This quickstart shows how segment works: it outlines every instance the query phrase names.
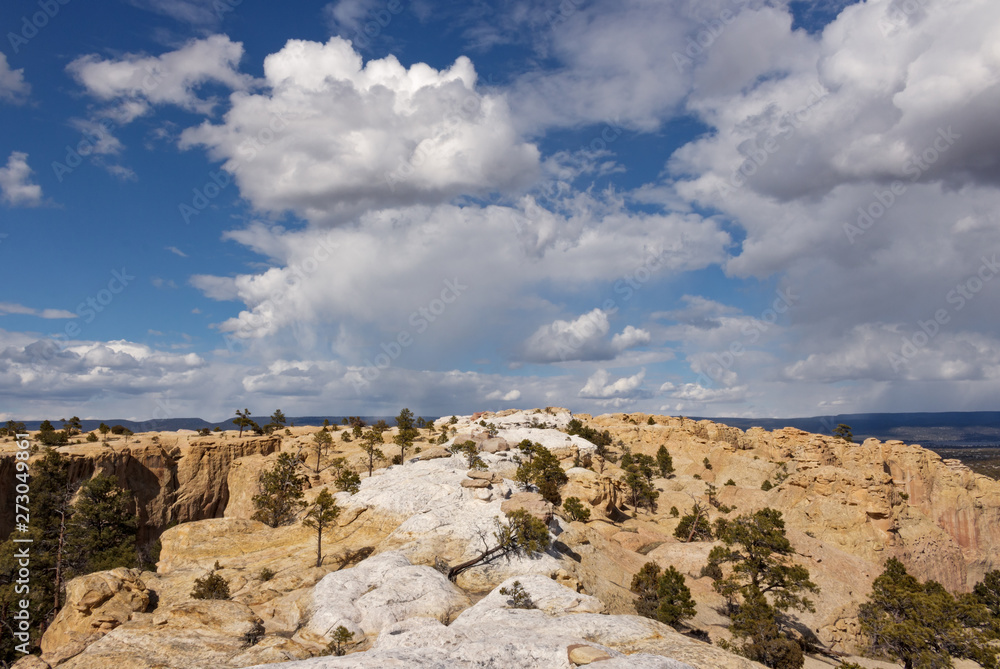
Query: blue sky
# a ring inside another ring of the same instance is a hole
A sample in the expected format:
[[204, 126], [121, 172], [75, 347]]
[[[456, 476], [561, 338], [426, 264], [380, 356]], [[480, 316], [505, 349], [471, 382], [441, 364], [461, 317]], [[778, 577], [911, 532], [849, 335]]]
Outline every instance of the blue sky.
[[392, 414], [405, 405], [424, 415], [555, 405], [581, 412], [639, 411], [702, 416], [793, 416], [859, 412], [995, 409], [1000, 384], [998, 183], [1000, 70], [1000, 8], [986, 1], [783, 2], [778, 0], [493, 2], [346, 0], [296, 3], [294, 10], [255, 0], [109, 0], [101, 4], [12, 1], [0, 9], [0, 273], [0, 417], [225, 418], [237, 407], [297, 414]]

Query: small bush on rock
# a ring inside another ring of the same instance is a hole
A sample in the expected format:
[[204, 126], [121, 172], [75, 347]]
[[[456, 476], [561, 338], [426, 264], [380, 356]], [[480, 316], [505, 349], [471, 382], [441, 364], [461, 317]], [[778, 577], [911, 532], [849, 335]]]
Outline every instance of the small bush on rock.
[[214, 567], [205, 577], [195, 580], [195, 586], [190, 596], [195, 599], [222, 600], [228, 600], [230, 597], [230, 591], [228, 581], [216, 572], [222, 568], [217, 560]]

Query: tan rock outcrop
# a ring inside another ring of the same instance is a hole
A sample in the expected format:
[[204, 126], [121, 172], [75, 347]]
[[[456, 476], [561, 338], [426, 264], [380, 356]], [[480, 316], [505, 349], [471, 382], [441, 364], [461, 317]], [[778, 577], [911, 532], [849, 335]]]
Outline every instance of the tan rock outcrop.
[[[99, 473], [116, 476], [120, 484], [131, 492], [137, 500], [141, 543], [151, 539], [169, 525], [222, 516], [229, 499], [229, 488], [226, 482], [230, 467], [236, 459], [252, 455], [266, 455], [280, 449], [281, 439], [276, 436], [245, 436], [241, 439], [227, 436], [201, 437], [193, 434], [183, 435], [171, 432], [138, 434], [127, 446], [123, 441], [111, 441], [109, 445], [88, 443], [59, 447], [58, 451], [69, 459], [69, 475], [72, 482], [84, 481]], [[0, 503], [5, 508], [13, 508], [14, 478], [2, 474], [13, 471], [13, 454], [8, 445], [0, 455]], [[5, 538], [13, 528], [13, 515], [3, 513], [0, 517], [0, 539]]]
[[73, 579], [66, 585], [66, 605], [62, 608], [46, 631], [40, 643], [44, 660], [53, 666], [83, 651], [86, 647], [117, 627], [131, 620], [136, 614], [145, 612], [150, 603], [150, 594], [138, 570], [120, 568], [109, 571], [99, 572]]

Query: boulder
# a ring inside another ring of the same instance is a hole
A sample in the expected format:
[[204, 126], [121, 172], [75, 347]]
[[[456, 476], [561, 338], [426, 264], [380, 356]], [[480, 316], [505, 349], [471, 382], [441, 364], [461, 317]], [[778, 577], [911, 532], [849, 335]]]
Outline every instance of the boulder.
[[355, 634], [354, 641], [359, 642], [368, 637], [375, 637], [385, 627], [412, 617], [429, 617], [446, 623], [470, 603], [468, 598], [440, 572], [428, 566], [414, 566], [402, 553], [386, 552], [369, 558], [354, 567], [328, 575], [317, 584], [312, 593], [311, 615], [308, 625], [293, 638], [297, 641], [309, 646], [322, 648], [329, 644], [337, 627], [342, 626]]
[[237, 657], [259, 641], [265, 635], [262, 621], [243, 603], [225, 600], [196, 600], [186, 602], [124, 624], [89, 646], [86, 651], [59, 665], [61, 669], [149, 669], [155, 667], [180, 667], [194, 669], [243, 666], [232, 662], [232, 658]]
[[552, 520], [554, 508], [552, 504], [544, 499], [540, 494], [529, 492], [522, 492], [514, 494], [508, 499], [502, 503], [501, 509], [506, 515], [517, 510], [525, 510], [531, 515], [541, 520], [547, 524]]
[[66, 585], [66, 604], [60, 611], [42, 637], [40, 644], [44, 660], [50, 664], [57, 664], [79, 653], [112, 630], [133, 618], [135, 614], [144, 612], [150, 604], [150, 594], [136, 569], [118, 568], [110, 571], [98, 572], [73, 579]]

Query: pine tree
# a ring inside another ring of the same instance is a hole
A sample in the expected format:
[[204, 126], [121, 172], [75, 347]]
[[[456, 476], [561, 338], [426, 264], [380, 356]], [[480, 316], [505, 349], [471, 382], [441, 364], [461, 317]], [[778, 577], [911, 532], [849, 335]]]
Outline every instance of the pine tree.
[[707, 510], [703, 508], [700, 504], [695, 503], [690, 514], [684, 515], [674, 532], [674, 536], [684, 542], [699, 541], [705, 540], [708, 541], [712, 540], [712, 536], [711, 527], [709, 523]]
[[868, 650], [874, 656], [895, 659], [903, 662], [905, 669], [933, 669], [952, 666], [951, 656], [975, 660], [985, 667], [996, 667], [999, 650], [988, 643], [994, 632], [988, 609], [975, 595], [964, 595], [956, 599], [936, 581], [921, 582], [907, 572], [903, 564], [894, 557], [887, 561], [884, 572], [875, 579], [869, 600], [859, 607], [859, 619], [862, 633], [867, 640]]
[[249, 427], [255, 422], [250, 418], [251, 414], [250, 410], [245, 408], [242, 412], [240, 410], [236, 410], [236, 417], [231, 421], [239, 427], [239, 436], [240, 438], [245, 427]]
[[322, 536], [324, 528], [336, 521], [341, 510], [337, 505], [334, 498], [329, 492], [327, 488], [323, 488], [314, 502], [310, 507], [303, 520], [303, 526], [317, 529], [317, 550], [316, 567], [320, 567], [322, 563]]
[[306, 479], [298, 473], [298, 460], [288, 453], [281, 453], [272, 469], [262, 472], [258, 480], [258, 494], [253, 496], [252, 501], [256, 510], [252, 517], [272, 527], [276, 527], [293, 522], [298, 511], [304, 504], [301, 500]]
[[[808, 592], [815, 593], [820, 589], [810, 580], [807, 568], [790, 561], [794, 551], [785, 534], [784, 523], [780, 511], [766, 508], [719, 525], [720, 537], [725, 545], [712, 548], [706, 571], [713, 576], [715, 590], [728, 599], [733, 621], [729, 631], [736, 637], [748, 640], [736, 648], [745, 656], [773, 668], [792, 669], [802, 666], [803, 658], [801, 648], [783, 632], [778, 614], [792, 609], [813, 611], [812, 603], [804, 594]], [[729, 576], [723, 576], [721, 566], [731, 565]]]
[[81, 574], [121, 567], [134, 567], [138, 565], [136, 541], [138, 530], [138, 522], [132, 497], [127, 490], [120, 487], [115, 476], [99, 475], [83, 484], [67, 534], [67, 554], [76, 573]]
[[675, 627], [685, 619], [693, 617], [696, 613], [695, 603], [681, 573], [671, 566], [661, 574], [660, 566], [653, 562], [647, 562], [638, 573], [634, 575], [631, 584], [631, 591], [638, 595], [635, 604], [638, 615], [651, 618]]
[[1000, 570], [993, 570], [984, 575], [984, 579], [974, 587], [973, 592], [976, 597], [989, 611], [991, 616], [1000, 622]]
[[383, 451], [379, 448], [384, 442], [382, 434], [388, 428], [384, 421], [380, 421], [362, 434], [363, 442], [361, 447], [368, 460], [368, 471], [369, 477], [372, 475], [374, 467], [375, 461], [386, 459]]
[[484, 532], [481, 537], [486, 547], [478, 556], [451, 568], [448, 574], [449, 579], [453, 580], [464, 571], [477, 565], [491, 562], [501, 557], [528, 555], [534, 555], [548, 549], [550, 542], [549, 529], [543, 521], [531, 515], [524, 509], [517, 509], [507, 514], [506, 524], [496, 517], [492, 546], [490, 546]]
[[851, 427], [845, 424], [838, 424], [832, 431], [833, 436], [839, 438], [848, 443], [853, 443], [853, 435], [851, 429]]
[[413, 427], [414, 421], [413, 414], [408, 408], [404, 408], [395, 419], [398, 427], [398, 432], [393, 441], [400, 447], [400, 464], [405, 463], [405, 453], [408, 448], [412, 446], [413, 442], [420, 433]]
[[317, 474], [320, 470], [320, 459], [322, 454], [327, 448], [332, 447], [333, 442], [332, 435], [324, 429], [321, 429], [313, 435], [313, 440], [316, 459], [316, 464], [314, 469]]
[[661, 445], [657, 451], [656, 458], [657, 465], [663, 478], [668, 478], [673, 474], [674, 470], [672, 458], [665, 445]]

